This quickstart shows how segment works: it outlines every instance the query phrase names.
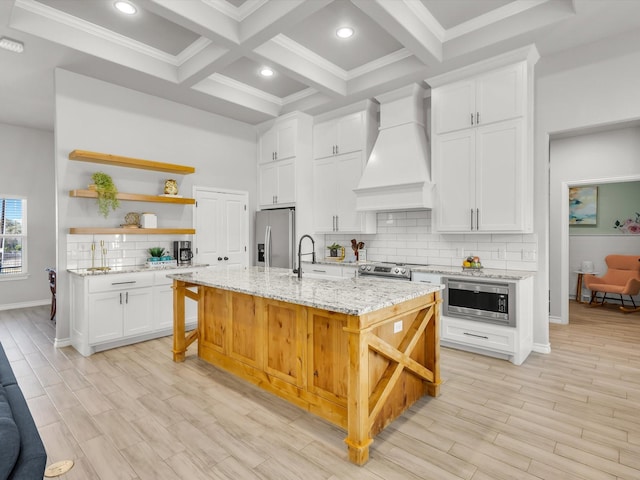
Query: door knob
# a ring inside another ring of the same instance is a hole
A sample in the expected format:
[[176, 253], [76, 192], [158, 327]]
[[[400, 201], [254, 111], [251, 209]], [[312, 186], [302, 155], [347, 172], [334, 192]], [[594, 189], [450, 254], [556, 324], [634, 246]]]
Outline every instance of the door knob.
[[222, 257], [218, 257], [217, 259], [218, 261], [222, 261]]
[[229, 260], [229, 259], [226, 255], [224, 258], [225, 261]]

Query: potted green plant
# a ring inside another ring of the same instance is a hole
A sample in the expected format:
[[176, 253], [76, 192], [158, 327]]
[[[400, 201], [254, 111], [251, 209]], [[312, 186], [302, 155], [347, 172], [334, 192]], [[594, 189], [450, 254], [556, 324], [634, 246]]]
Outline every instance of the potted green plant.
[[113, 182], [111, 176], [102, 172], [95, 172], [91, 177], [96, 187], [99, 212], [106, 218], [108, 215], [110, 209], [115, 211], [119, 204], [117, 196], [118, 191]]
[[330, 257], [338, 257], [338, 252], [341, 248], [341, 245], [337, 244], [338, 243], [334, 243], [331, 245], [327, 246], [327, 247], [330, 251]]
[[164, 255], [164, 248], [162, 247], [152, 247], [148, 249], [148, 251], [151, 256], [150, 260], [153, 261], [160, 261], [162, 256]]

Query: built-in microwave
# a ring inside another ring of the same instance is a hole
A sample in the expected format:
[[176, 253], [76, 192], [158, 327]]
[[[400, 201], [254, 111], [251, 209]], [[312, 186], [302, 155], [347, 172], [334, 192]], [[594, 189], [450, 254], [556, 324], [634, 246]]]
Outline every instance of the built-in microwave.
[[466, 279], [447, 277], [442, 277], [442, 282], [445, 286], [443, 297], [443, 316], [455, 317], [507, 326], [516, 327], [516, 284], [512, 282], [494, 282], [481, 279]]

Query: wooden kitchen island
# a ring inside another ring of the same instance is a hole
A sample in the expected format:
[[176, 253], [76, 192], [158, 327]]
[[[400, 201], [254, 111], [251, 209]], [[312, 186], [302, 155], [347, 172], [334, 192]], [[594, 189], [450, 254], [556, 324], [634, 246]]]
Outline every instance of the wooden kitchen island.
[[[174, 324], [173, 357], [176, 362], [184, 361], [187, 347], [197, 339], [199, 357], [295, 404], [347, 430], [346, 442], [350, 461], [362, 466], [368, 459], [371, 439], [423, 395], [438, 396], [440, 383], [438, 318], [440, 314], [440, 286], [394, 280], [369, 279], [362, 277], [335, 279], [296, 278], [288, 269], [251, 267], [246, 269], [206, 269], [186, 274], [169, 275], [174, 281]], [[185, 337], [185, 299], [198, 302], [198, 328]]]

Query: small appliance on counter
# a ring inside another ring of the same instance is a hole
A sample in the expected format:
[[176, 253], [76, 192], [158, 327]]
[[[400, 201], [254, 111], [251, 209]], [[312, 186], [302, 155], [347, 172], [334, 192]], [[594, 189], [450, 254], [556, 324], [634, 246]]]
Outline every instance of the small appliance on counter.
[[176, 260], [178, 265], [191, 265], [193, 256], [191, 244], [191, 241], [174, 241], [174, 257]]

